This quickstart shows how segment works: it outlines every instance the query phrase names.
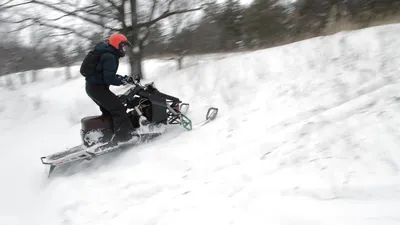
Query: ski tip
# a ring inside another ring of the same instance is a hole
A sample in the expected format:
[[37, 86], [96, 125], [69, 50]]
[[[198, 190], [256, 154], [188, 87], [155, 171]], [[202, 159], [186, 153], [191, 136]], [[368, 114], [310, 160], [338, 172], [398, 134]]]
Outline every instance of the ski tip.
[[48, 177], [49, 179], [50, 177], [51, 176], [53, 172], [56, 167], [55, 165], [51, 165], [49, 170]]
[[207, 112], [206, 116], [206, 120], [214, 120], [217, 116], [218, 112], [218, 108], [214, 107], [210, 107]]
[[186, 114], [188, 112], [190, 105], [187, 103], [181, 103], [180, 107], [178, 108], [180, 108], [180, 112], [183, 114]]

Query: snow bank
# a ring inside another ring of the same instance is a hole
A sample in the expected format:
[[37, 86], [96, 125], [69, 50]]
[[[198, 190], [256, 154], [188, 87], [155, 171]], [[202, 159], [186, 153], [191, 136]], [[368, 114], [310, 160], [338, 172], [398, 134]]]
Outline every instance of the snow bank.
[[47, 181], [39, 157], [79, 143], [79, 118], [98, 113], [97, 107], [85, 96], [82, 78], [56, 85], [48, 80], [48, 86], [27, 85], [15, 91], [1, 90], [2, 102], [0, 109], [2, 133], [0, 139], [4, 146], [1, 152], [1, 176], [5, 178], [1, 187], [0, 224], [9, 224], [238, 224], [398, 224], [400, 220], [398, 209], [400, 205], [400, 169], [399, 89], [400, 41], [398, 37], [400, 25], [389, 25], [312, 39], [275, 48], [211, 59], [204, 57], [202, 63], [193, 63], [182, 71], [174, 71], [175, 62], [155, 60], [147, 62], [145, 68], [149, 77], [161, 90], [192, 104], [188, 117], [196, 121], [203, 119], [205, 108], [211, 105], [220, 107], [219, 119], [205, 127], [189, 132], [174, 130], [157, 141], [123, 153], [113, 154], [72, 168], [53, 180]]

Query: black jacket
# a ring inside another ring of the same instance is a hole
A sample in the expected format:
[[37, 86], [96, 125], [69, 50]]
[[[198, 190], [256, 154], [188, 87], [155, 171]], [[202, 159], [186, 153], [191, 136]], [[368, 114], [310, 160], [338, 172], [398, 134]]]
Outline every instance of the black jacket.
[[119, 55], [118, 51], [114, 47], [107, 44], [107, 43], [102, 42], [95, 45], [95, 50], [109, 50], [111, 53], [103, 53], [101, 57], [98, 65], [96, 69], [97, 73], [93, 76], [86, 77], [86, 81], [90, 83], [95, 84], [113, 85], [118, 86], [123, 84], [122, 81], [123, 76], [116, 74], [119, 64]]

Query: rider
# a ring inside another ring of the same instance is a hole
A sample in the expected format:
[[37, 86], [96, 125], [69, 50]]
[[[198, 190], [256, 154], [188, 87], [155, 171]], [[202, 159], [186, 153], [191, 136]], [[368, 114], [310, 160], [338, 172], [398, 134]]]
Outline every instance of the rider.
[[115, 141], [120, 142], [124, 142], [130, 140], [133, 136], [137, 136], [126, 112], [126, 108], [125, 107], [114, 93], [110, 91], [109, 86], [112, 85], [117, 86], [130, 84], [134, 84], [134, 79], [130, 76], [123, 76], [116, 74], [119, 64], [119, 58], [126, 55], [125, 49], [127, 46], [132, 47], [132, 45], [123, 34], [116, 33], [111, 35], [109, 38], [108, 43], [102, 42], [96, 44], [95, 49], [101, 51], [106, 50], [110, 51], [101, 55], [99, 63], [96, 68], [97, 73], [91, 76], [86, 77], [86, 93], [100, 108], [102, 115], [107, 115], [112, 117], [115, 134]]

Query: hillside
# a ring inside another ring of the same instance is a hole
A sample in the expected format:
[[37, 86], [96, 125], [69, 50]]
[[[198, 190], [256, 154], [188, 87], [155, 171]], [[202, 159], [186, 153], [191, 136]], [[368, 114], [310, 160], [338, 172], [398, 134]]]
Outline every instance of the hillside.
[[[51, 180], [47, 180], [46, 169], [40, 162], [39, 157], [63, 150], [80, 142], [79, 131], [81, 117], [99, 114], [98, 109], [85, 94], [83, 78], [78, 77], [65, 83], [60, 76], [55, 78], [51, 69], [43, 71], [39, 83], [20, 86], [14, 91], [0, 89], [1, 163], [0, 176], [4, 178], [0, 190], [0, 224], [15, 225], [38, 224], [42, 225], [113, 224], [172, 224], [286, 224], [399, 224], [400, 190], [400, 116], [400, 52], [399, 25], [388, 25], [316, 38], [275, 48], [217, 58], [208, 58], [181, 71], [175, 71], [172, 62], [150, 60], [144, 64], [149, 78], [143, 82], [155, 81], [158, 88], [191, 104], [189, 117], [196, 121], [203, 120], [205, 108], [211, 105], [219, 107], [219, 116], [214, 122], [202, 128], [189, 132], [174, 128], [156, 141], [121, 153], [102, 157], [95, 161], [80, 164]], [[121, 67], [121, 73], [126, 72], [126, 67]], [[117, 93], [124, 88], [114, 88]]]

